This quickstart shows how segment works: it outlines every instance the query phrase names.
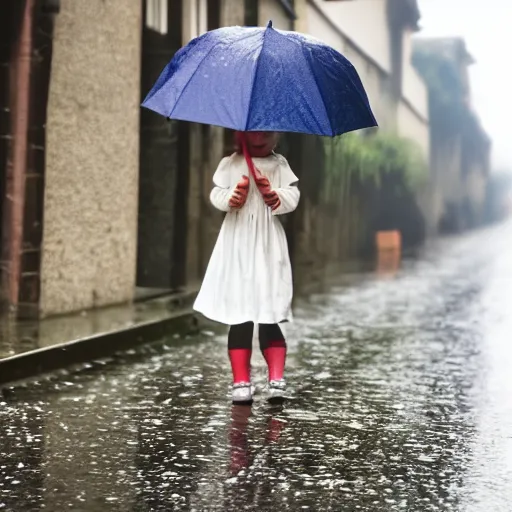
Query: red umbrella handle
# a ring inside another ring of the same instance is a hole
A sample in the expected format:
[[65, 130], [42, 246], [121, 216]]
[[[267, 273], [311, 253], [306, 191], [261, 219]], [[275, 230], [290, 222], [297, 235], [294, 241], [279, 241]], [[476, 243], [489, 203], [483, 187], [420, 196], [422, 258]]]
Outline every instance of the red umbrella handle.
[[238, 141], [242, 148], [244, 156], [248, 166], [250, 173], [256, 181], [256, 171], [253, 160], [252, 159], [249, 152], [245, 135], [243, 132], [239, 132], [238, 135]]

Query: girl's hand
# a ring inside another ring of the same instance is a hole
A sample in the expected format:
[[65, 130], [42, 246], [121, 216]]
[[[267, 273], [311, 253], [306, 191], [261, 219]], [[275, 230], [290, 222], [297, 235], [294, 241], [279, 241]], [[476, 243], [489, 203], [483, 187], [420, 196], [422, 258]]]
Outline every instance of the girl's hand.
[[272, 211], [276, 210], [280, 205], [281, 203], [279, 196], [276, 191], [272, 190], [270, 192], [266, 193], [263, 197], [264, 200], [267, 206], [271, 208]]
[[267, 194], [272, 190], [269, 180], [258, 171], [256, 175], [255, 176], [255, 181], [258, 188], [263, 197]]
[[267, 206], [268, 206], [273, 210], [277, 209], [280, 205], [280, 199], [276, 191], [273, 190], [268, 179], [259, 173], [255, 178], [256, 184]]
[[245, 203], [247, 199], [249, 188], [249, 178], [244, 175], [235, 188], [231, 197], [228, 204], [229, 204], [230, 208], [236, 209], [240, 209]]

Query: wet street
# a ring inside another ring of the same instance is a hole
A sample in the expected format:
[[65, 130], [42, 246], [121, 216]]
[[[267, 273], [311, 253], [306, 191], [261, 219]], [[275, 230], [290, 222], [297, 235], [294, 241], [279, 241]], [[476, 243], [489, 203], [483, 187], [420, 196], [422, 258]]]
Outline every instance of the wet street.
[[169, 511], [304, 510], [325, 511], [452, 511], [483, 512], [512, 512], [512, 227], [505, 225], [431, 245], [419, 259], [405, 262], [397, 275], [374, 272], [343, 276], [330, 287], [296, 302], [296, 322], [286, 330], [289, 340], [288, 377], [292, 398], [280, 407], [267, 405], [261, 390], [266, 376], [261, 354], [254, 352], [255, 381], [259, 391], [252, 407], [233, 407], [228, 400], [230, 377], [224, 333], [207, 332], [182, 340], [171, 335], [165, 344], [133, 351], [108, 360], [92, 362], [73, 372], [65, 372], [22, 386], [4, 389], [0, 407], [0, 511]]

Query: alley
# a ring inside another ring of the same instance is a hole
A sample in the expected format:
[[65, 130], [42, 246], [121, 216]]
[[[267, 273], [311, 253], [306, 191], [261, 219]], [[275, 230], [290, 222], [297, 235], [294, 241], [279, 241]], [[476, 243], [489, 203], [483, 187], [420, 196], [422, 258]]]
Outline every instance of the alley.
[[[107, 361], [94, 361], [73, 372], [64, 372], [27, 385], [3, 390], [0, 407], [0, 510], [18, 511], [61, 510], [93, 511], [246, 510], [441, 511], [496, 512], [512, 510], [512, 439], [512, 345], [512, 226], [504, 225], [433, 244], [416, 260], [407, 261], [395, 277], [371, 273], [343, 276], [329, 288], [297, 301], [295, 323], [287, 329], [290, 348], [288, 378], [293, 397], [281, 408], [267, 405], [260, 391], [252, 407], [232, 407], [228, 399], [229, 373], [224, 334], [205, 331], [199, 336], [183, 340], [170, 336], [165, 344], [127, 353]], [[263, 358], [255, 353], [255, 382], [260, 390], [265, 379]]]

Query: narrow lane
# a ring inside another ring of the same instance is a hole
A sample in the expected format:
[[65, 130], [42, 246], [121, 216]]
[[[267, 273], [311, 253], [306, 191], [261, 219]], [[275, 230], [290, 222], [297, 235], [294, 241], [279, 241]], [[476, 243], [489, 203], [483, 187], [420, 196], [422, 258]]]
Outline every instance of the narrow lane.
[[[290, 349], [288, 377], [293, 397], [282, 408], [270, 407], [259, 393], [252, 408], [231, 406], [228, 399], [229, 375], [225, 336], [209, 332], [184, 340], [169, 339], [163, 346], [141, 348], [108, 361], [92, 362], [74, 373], [65, 372], [26, 386], [4, 390], [0, 411], [3, 436], [0, 442], [0, 509], [18, 511], [59, 510], [108, 511], [230, 510], [437, 511], [499, 512], [512, 510], [512, 330], [512, 226], [506, 225], [435, 244], [418, 260], [406, 262], [398, 275], [385, 278], [376, 274], [342, 276], [330, 289], [298, 301], [295, 323], [287, 329]], [[255, 352], [255, 380], [259, 390], [265, 381], [263, 358]]]

